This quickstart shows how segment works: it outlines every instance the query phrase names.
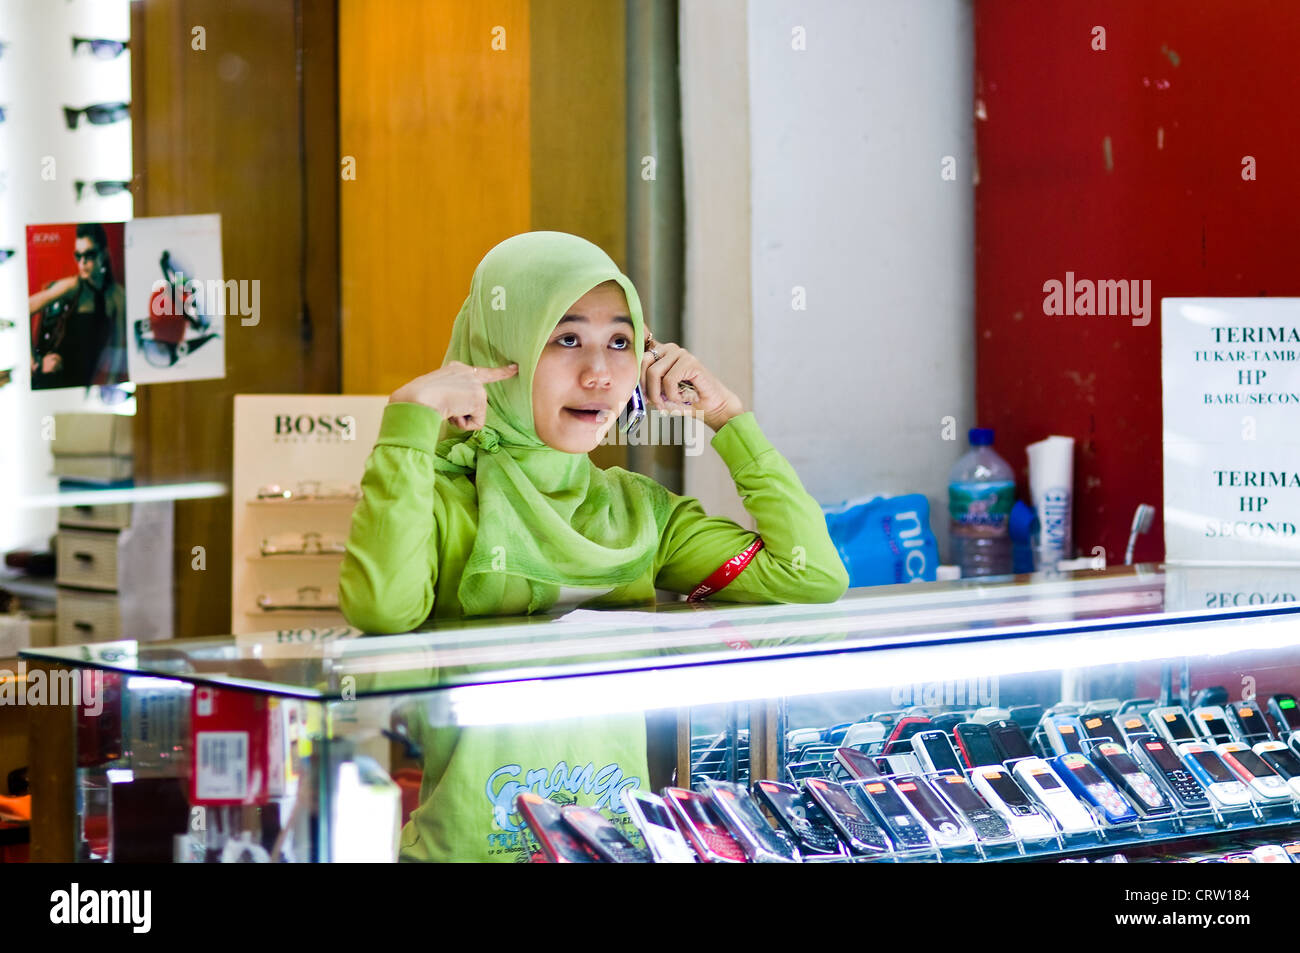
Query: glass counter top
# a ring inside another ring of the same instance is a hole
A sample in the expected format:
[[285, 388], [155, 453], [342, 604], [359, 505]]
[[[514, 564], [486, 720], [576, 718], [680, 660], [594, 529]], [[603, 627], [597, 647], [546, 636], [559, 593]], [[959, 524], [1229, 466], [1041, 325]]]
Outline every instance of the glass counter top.
[[403, 635], [369, 635], [353, 627], [287, 628], [255, 634], [155, 642], [122, 641], [23, 650], [26, 659], [328, 701], [465, 686], [495, 685], [606, 674], [697, 668], [728, 663], [821, 657], [821, 661], [900, 647], [957, 645], [1017, 639], [1059, 639], [1135, 629], [1206, 623], [1232, 624], [1270, 618], [1294, 626], [1287, 616], [1300, 612], [1300, 567], [1294, 570], [1203, 569], [1139, 566], [1113, 569], [861, 588], [830, 604], [663, 603], [647, 610], [583, 610], [534, 616], [436, 622]]

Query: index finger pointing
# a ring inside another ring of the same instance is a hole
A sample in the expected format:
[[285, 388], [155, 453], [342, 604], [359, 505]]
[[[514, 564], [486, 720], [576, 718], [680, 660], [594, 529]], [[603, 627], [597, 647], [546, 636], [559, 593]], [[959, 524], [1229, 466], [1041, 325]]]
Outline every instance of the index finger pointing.
[[480, 382], [487, 383], [502, 380], [516, 375], [518, 371], [518, 363], [512, 364], [497, 368], [479, 367], [474, 368], [475, 375]]

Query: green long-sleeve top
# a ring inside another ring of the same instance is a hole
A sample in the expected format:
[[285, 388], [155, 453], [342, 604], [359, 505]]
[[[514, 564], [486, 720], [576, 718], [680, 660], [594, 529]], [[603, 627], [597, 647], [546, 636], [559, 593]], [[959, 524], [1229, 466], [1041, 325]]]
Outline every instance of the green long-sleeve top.
[[[436, 698], [417, 703], [417, 717], [408, 717], [408, 729], [426, 751], [420, 803], [402, 834], [402, 858], [420, 860], [512, 860], [528, 854], [512, 799], [522, 790], [532, 790], [557, 800], [591, 805], [624, 824], [626, 816], [619, 794], [628, 787], [647, 786], [644, 720], [641, 715], [591, 718], [529, 726], [460, 728], [449, 724]], [[477, 493], [471, 476], [435, 472], [433, 460], [441, 418], [431, 408], [411, 403], [391, 403], [385, 410], [377, 443], [368, 460], [340, 574], [340, 606], [349, 623], [371, 632], [406, 632], [427, 620], [463, 617], [457, 594], [462, 569], [472, 550], [477, 524]], [[706, 597], [712, 602], [832, 602], [847, 591], [849, 577], [832, 543], [819, 505], [804, 489], [791, 465], [763, 435], [751, 411], [728, 420], [710, 440], [728, 468], [746, 509], [755, 518], [757, 534], [727, 518], [708, 516], [697, 498], [671, 494], [656, 556], [644, 576], [583, 602], [589, 608], [653, 603], [656, 589], [688, 594], [722, 565], [762, 537], [763, 547], [728, 585]], [[501, 608], [501, 615], [525, 613], [530, 597], [527, 580], [518, 579]]]

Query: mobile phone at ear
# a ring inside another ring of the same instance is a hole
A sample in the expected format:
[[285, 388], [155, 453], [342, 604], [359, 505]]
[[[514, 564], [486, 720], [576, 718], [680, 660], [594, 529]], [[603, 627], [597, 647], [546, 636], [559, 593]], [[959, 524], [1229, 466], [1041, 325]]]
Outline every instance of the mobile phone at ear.
[[592, 863], [599, 859], [589, 850], [564, 819], [560, 807], [553, 802], [532, 792], [524, 792], [517, 796], [515, 804], [517, 810], [539, 844], [547, 861], [551, 863]]
[[629, 400], [620, 418], [619, 431], [625, 434], [633, 430], [645, 416], [645, 406], [644, 399], [639, 382], [635, 387]]

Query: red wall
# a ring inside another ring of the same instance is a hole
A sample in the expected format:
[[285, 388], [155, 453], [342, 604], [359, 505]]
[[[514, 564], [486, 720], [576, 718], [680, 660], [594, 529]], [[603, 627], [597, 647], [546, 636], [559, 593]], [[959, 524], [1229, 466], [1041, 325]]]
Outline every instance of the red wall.
[[[1162, 559], [1161, 383], [1159, 298], [1169, 296], [1300, 296], [1300, 129], [1300, 2], [1292, 0], [975, 0], [978, 186], [976, 192], [977, 423], [997, 428], [997, 448], [1018, 472], [1021, 498], [1029, 499], [1025, 445], [1055, 432], [1076, 438], [1074, 542], [1082, 554], [1105, 545], [1109, 561], [1121, 561], [1133, 512], [1140, 501], [1157, 505], [1157, 524], [1136, 548], [1139, 562]], [[1135, 328], [1128, 317], [1045, 316], [1043, 283], [1069, 272], [1087, 279], [1150, 279], [1151, 324]], [[1242, 158], [1255, 156], [1257, 180], [1242, 181]], [[1091, 49], [1093, 27], [1106, 28], [1106, 51]], [[1106, 168], [1103, 140], [1108, 136], [1113, 166]]]

